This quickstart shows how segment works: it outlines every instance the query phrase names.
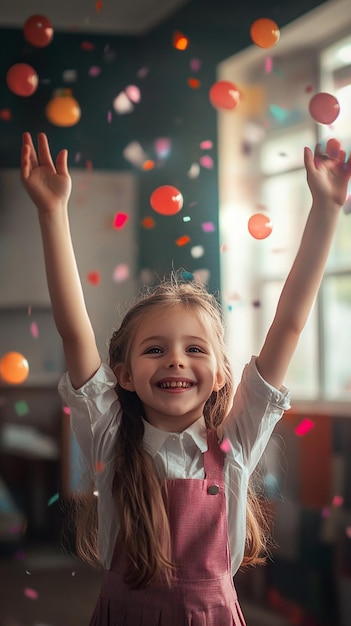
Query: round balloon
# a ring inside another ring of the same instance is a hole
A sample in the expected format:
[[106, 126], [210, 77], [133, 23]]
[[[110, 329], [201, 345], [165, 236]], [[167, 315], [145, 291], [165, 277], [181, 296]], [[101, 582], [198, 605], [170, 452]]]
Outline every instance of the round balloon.
[[169, 185], [164, 185], [155, 189], [152, 193], [150, 197], [150, 204], [154, 211], [162, 215], [168, 216], [173, 215], [177, 213], [182, 209], [183, 205], [183, 197], [180, 191], [176, 187]]
[[38, 84], [38, 76], [35, 70], [29, 65], [25, 63], [19, 63], [10, 67], [6, 76], [6, 82], [9, 89], [16, 95], [26, 97], [31, 96], [36, 91]]
[[236, 108], [240, 101], [240, 93], [236, 85], [230, 81], [222, 80], [223, 81], [218, 81], [211, 86], [209, 93], [209, 98], [211, 103], [215, 108], [224, 109], [230, 110]]
[[49, 19], [42, 15], [33, 15], [27, 19], [24, 25], [23, 31], [25, 39], [34, 46], [39, 47], [46, 47], [52, 41], [54, 32], [53, 27]]
[[27, 377], [29, 373], [29, 367], [28, 362], [24, 356], [21, 353], [14, 351], [6, 353], [1, 359], [0, 362], [0, 375], [3, 380], [4, 381], [11, 384], [19, 384], [23, 382]]
[[309, 103], [309, 110], [310, 114], [315, 121], [322, 124], [331, 124], [335, 121], [339, 114], [340, 110], [340, 106], [338, 100], [332, 95], [328, 93], [321, 92], [314, 95], [311, 99]]
[[278, 43], [280, 36], [280, 31], [278, 25], [272, 20], [268, 18], [260, 18], [253, 22], [250, 29], [250, 35], [253, 42], [258, 46], [262, 48], [268, 48], [272, 47]]
[[253, 238], [258, 239], [264, 239], [270, 235], [272, 231], [272, 226], [270, 218], [266, 215], [262, 213], [256, 213], [249, 218], [248, 224], [248, 228], [249, 232]]
[[81, 115], [81, 109], [76, 99], [71, 94], [70, 90], [67, 91], [54, 96], [47, 105], [45, 112], [48, 119], [52, 124], [61, 127], [69, 127], [73, 126], [79, 122]]

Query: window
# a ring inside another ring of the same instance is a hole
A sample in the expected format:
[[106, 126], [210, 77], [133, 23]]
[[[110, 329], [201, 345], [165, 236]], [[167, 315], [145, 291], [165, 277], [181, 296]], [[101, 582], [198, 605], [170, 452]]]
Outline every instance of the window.
[[[309, 26], [306, 21], [290, 29], [285, 40], [282, 33], [279, 54], [271, 53], [270, 72], [265, 71], [267, 51], [250, 49], [223, 62], [219, 69], [219, 79], [234, 81], [243, 94], [260, 93], [255, 106], [239, 106], [232, 115], [227, 112], [219, 113], [219, 156], [220, 222], [222, 249], [222, 296], [228, 333], [228, 342], [237, 379], [250, 355], [258, 352], [272, 320], [283, 283], [294, 259], [311, 203], [303, 162], [303, 147], [336, 136], [349, 153], [351, 149], [351, 36], [343, 37], [337, 34], [346, 26], [333, 13], [327, 2], [323, 19], [318, 27], [322, 12], [317, 12]], [[339, 414], [348, 413], [351, 399], [351, 334], [349, 327], [351, 316], [351, 219], [347, 207], [351, 203], [351, 199], [341, 216], [320, 292], [289, 369], [286, 384], [292, 391], [294, 407], [307, 411], [330, 410], [332, 403]], [[332, 93], [339, 101], [340, 113], [332, 127], [316, 124], [309, 114], [309, 99], [318, 91]], [[265, 212], [274, 226], [271, 235], [264, 240], [255, 240], [248, 234], [247, 223], [250, 216], [257, 212]], [[301, 27], [311, 32], [312, 22], [317, 41], [304, 48]], [[324, 41], [334, 33], [333, 40], [325, 46]]]

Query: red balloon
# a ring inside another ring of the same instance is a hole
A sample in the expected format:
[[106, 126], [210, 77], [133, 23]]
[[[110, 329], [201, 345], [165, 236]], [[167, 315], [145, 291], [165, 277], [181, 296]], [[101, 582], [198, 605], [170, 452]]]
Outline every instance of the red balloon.
[[253, 42], [258, 46], [262, 48], [269, 48], [274, 46], [279, 41], [280, 37], [280, 31], [278, 25], [272, 20], [268, 18], [260, 18], [255, 21], [251, 26], [250, 31], [250, 35]]
[[236, 108], [240, 101], [240, 93], [236, 85], [232, 82], [223, 80], [224, 81], [219, 81], [213, 84], [209, 92], [209, 98], [211, 103], [215, 108], [224, 109], [232, 109]]
[[169, 185], [164, 185], [159, 187], [154, 190], [150, 197], [150, 204], [154, 211], [162, 215], [168, 216], [173, 215], [177, 213], [182, 209], [183, 205], [183, 197], [180, 191], [176, 187]]
[[340, 106], [338, 100], [332, 95], [328, 93], [321, 92], [314, 95], [310, 101], [309, 106], [309, 111], [313, 119], [319, 123], [328, 125], [333, 123], [339, 115], [340, 110]]
[[262, 213], [257, 213], [252, 215], [248, 222], [248, 229], [252, 237], [256, 239], [264, 239], [270, 235], [272, 231], [272, 224], [270, 218], [266, 215]]
[[16, 95], [27, 97], [32, 95], [36, 91], [38, 84], [38, 76], [35, 70], [30, 65], [23, 63], [19, 63], [10, 67], [6, 76], [7, 87]]
[[25, 39], [34, 46], [39, 47], [45, 47], [52, 41], [54, 32], [53, 27], [49, 19], [42, 15], [33, 15], [27, 19], [24, 25], [23, 31]]

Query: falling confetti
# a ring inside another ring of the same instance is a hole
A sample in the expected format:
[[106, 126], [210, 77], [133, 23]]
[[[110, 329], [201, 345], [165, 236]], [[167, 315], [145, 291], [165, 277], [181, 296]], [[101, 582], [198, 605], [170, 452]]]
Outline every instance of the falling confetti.
[[214, 165], [214, 163], [212, 157], [208, 155], [205, 155], [201, 157], [199, 161], [202, 166], [207, 169], [212, 169]]
[[187, 79], [187, 82], [188, 86], [193, 89], [199, 89], [201, 85], [201, 83], [198, 79], [191, 77]]
[[48, 500], [47, 505], [48, 507], [55, 503], [59, 498], [59, 493], [56, 493]]
[[213, 148], [213, 142], [210, 140], [203, 140], [200, 144], [200, 148], [203, 150], [209, 150]]
[[215, 226], [213, 222], [205, 222], [201, 224], [201, 229], [202, 227], [203, 232], [208, 233], [213, 232], [216, 230]]
[[153, 229], [155, 226], [155, 220], [151, 217], [147, 216], [143, 218], [143, 219], [141, 222], [142, 226], [147, 229]]
[[333, 498], [332, 502], [332, 506], [336, 508], [338, 508], [342, 506], [344, 502], [344, 498], [342, 496], [336, 495]]
[[297, 436], [303, 436], [307, 434], [314, 426], [315, 425], [313, 421], [312, 420], [308, 418], [304, 418], [296, 427], [294, 431]]
[[190, 241], [191, 240], [189, 236], [188, 235], [184, 235], [180, 237], [175, 241], [175, 242], [178, 247], [181, 247], [187, 245]]
[[126, 224], [128, 220], [128, 216], [126, 213], [122, 213], [120, 212], [116, 214], [114, 219], [113, 226], [116, 229], [122, 229]]
[[196, 72], [200, 70], [202, 64], [201, 60], [197, 58], [193, 58], [190, 62], [190, 70]]
[[29, 413], [29, 408], [27, 402], [24, 400], [19, 401], [15, 402], [14, 406], [16, 414], [20, 417], [21, 417]]
[[223, 439], [223, 440], [220, 445], [221, 450], [225, 453], [228, 453], [230, 450], [231, 449], [230, 442], [228, 439]]
[[130, 271], [128, 265], [124, 264], [119, 264], [115, 269], [113, 273], [113, 279], [116, 283], [120, 283], [128, 279], [130, 274]]
[[178, 50], [179, 50], [183, 51], [187, 49], [189, 42], [188, 38], [185, 35], [178, 31], [176, 31], [173, 36], [173, 46]]
[[30, 332], [32, 336], [32, 337], [37, 339], [39, 336], [39, 330], [36, 322], [34, 321], [33, 321], [30, 326]]
[[99, 284], [101, 279], [100, 274], [98, 271], [92, 271], [87, 274], [87, 279], [90, 284], [95, 286]]
[[28, 599], [35, 600], [37, 599], [39, 595], [37, 591], [34, 589], [27, 587], [24, 590], [24, 594]]
[[194, 245], [191, 249], [191, 254], [193, 258], [199, 258], [203, 256], [204, 254], [204, 250], [203, 246], [199, 245], [195, 246]]

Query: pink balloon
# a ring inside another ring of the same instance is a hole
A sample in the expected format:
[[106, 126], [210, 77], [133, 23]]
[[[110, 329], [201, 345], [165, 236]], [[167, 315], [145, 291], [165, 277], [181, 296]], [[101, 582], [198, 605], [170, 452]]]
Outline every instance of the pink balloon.
[[315, 121], [319, 123], [328, 125], [333, 123], [339, 115], [340, 110], [340, 106], [338, 100], [332, 95], [328, 93], [321, 92], [314, 95], [310, 101], [309, 106], [309, 110], [310, 114]]

